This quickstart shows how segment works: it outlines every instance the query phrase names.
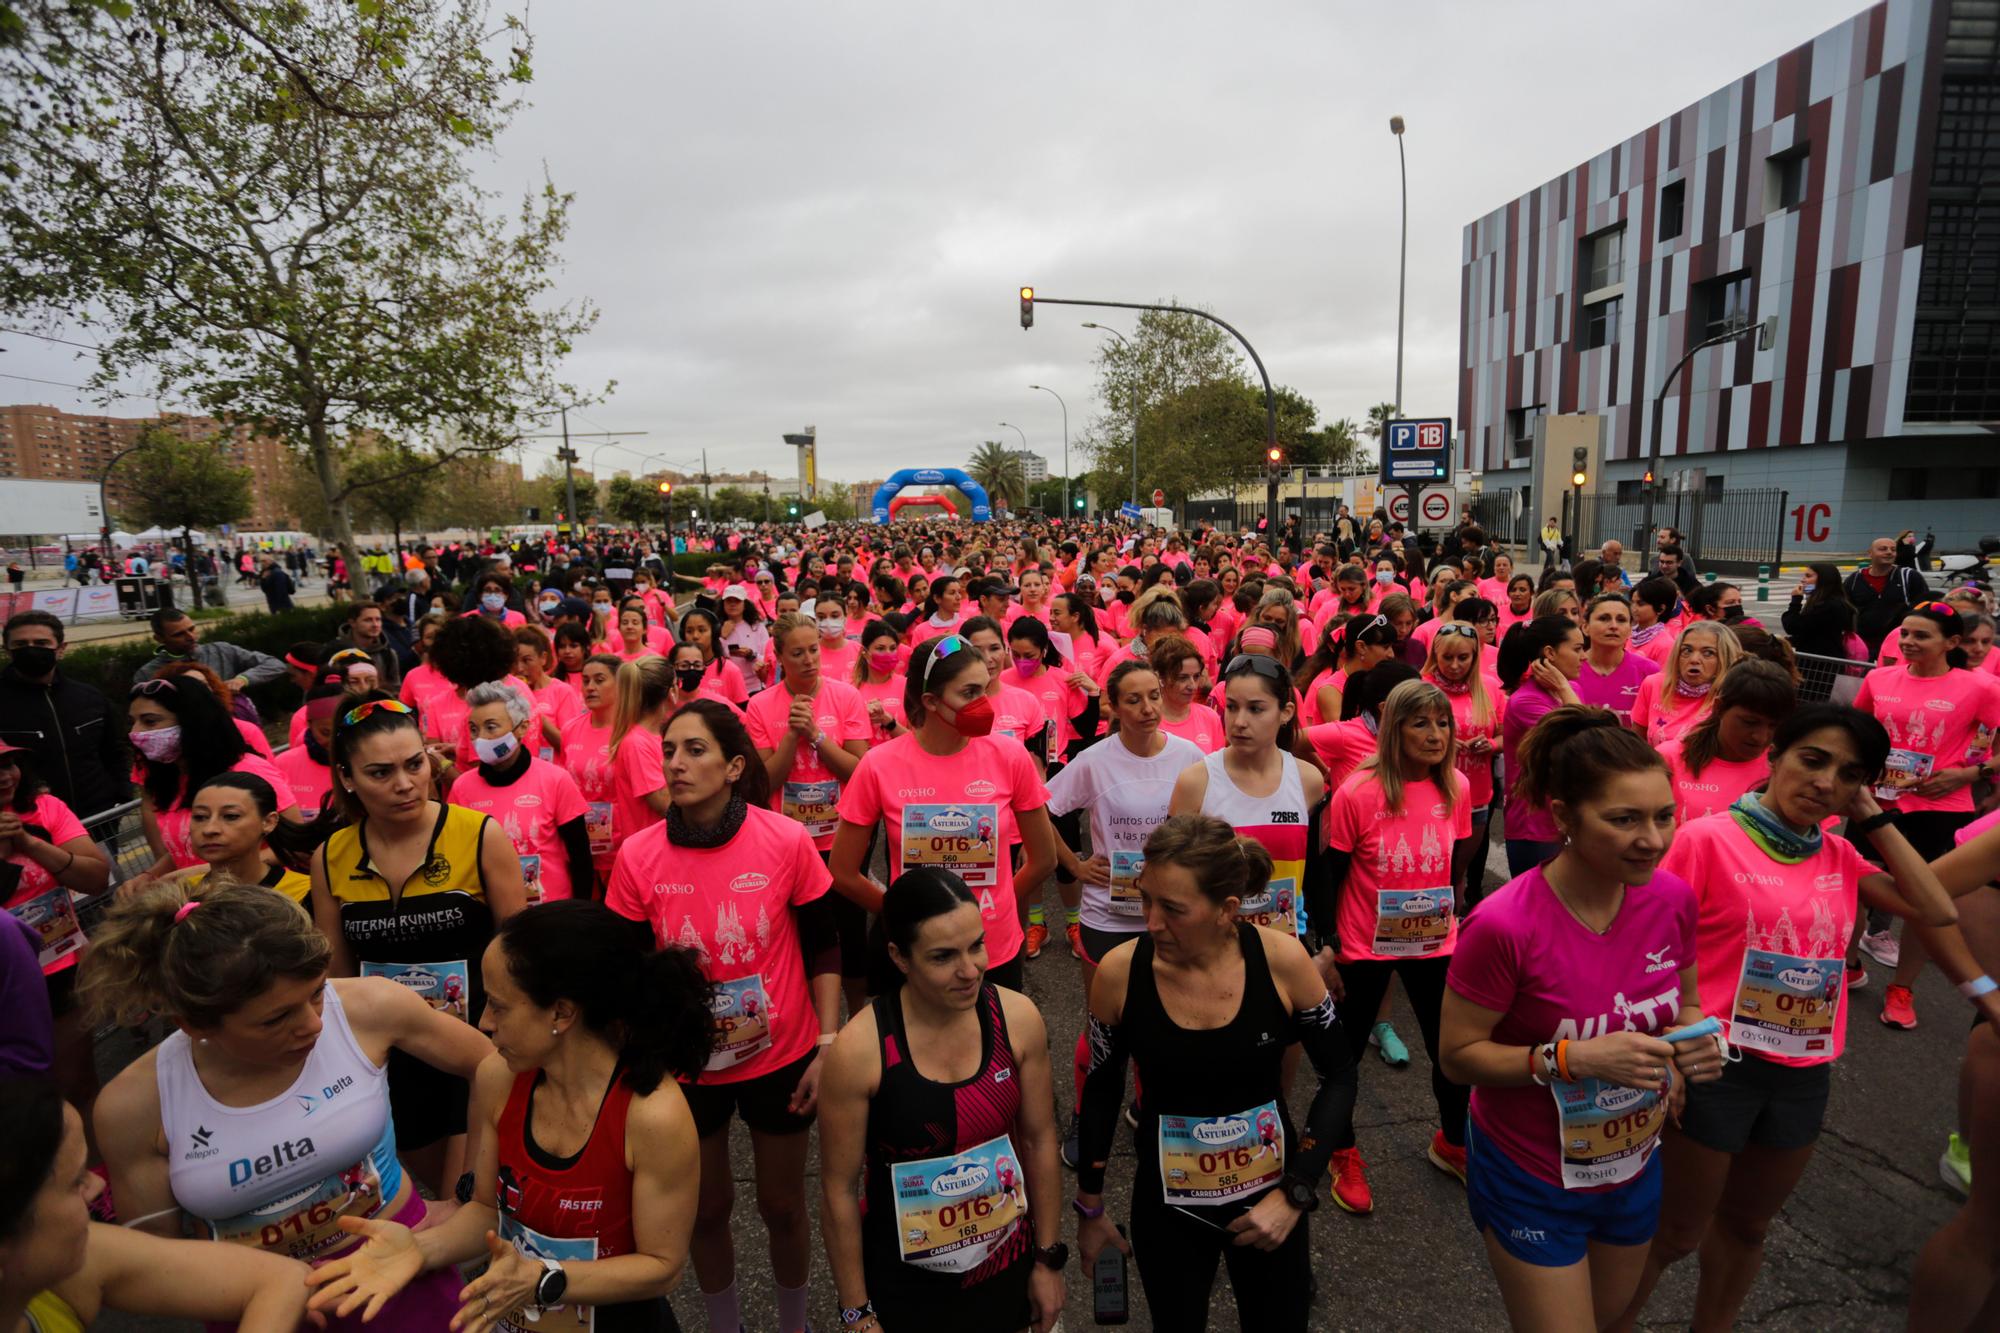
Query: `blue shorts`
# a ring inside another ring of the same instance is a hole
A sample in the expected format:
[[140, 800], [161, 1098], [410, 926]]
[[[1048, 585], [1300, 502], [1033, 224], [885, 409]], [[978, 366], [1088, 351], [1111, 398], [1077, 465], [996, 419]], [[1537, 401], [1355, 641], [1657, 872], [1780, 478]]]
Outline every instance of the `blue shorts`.
[[1501, 1246], [1516, 1259], [1535, 1266], [1566, 1267], [1586, 1258], [1588, 1241], [1625, 1246], [1648, 1244], [1657, 1230], [1661, 1196], [1662, 1166], [1658, 1150], [1638, 1177], [1615, 1188], [1592, 1191], [1565, 1190], [1527, 1172], [1495, 1145], [1487, 1143], [1468, 1119], [1467, 1136], [1468, 1160], [1467, 1197], [1472, 1220], [1478, 1231], [1490, 1231]]

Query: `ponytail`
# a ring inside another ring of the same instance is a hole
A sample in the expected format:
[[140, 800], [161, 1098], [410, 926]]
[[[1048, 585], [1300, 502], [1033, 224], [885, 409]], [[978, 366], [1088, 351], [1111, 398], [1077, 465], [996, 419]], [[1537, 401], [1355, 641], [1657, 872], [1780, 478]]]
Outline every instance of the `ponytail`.
[[619, 663], [616, 673], [617, 700], [610, 728], [609, 756], [615, 758], [623, 738], [642, 720], [660, 709], [670, 699], [674, 681], [673, 670], [666, 659], [650, 655]]
[[1546, 807], [1556, 801], [1575, 806], [1622, 774], [1667, 769], [1664, 760], [1640, 734], [1623, 725], [1614, 712], [1599, 708], [1566, 705], [1546, 713], [1522, 739], [1517, 754], [1514, 794], [1529, 806]]
[[496, 931], [512, 979], [536, 1006], [545, 1009], [566, 998], [578, 1007], [581, 1024], [617, 1049], [625, 1083], [638, 1095], [649, 1095], [669, 1076], [693, 1078], [707, 1063], [715, 1038], [711, 988], [693, 951], [675, 946], [648, 953], [639, 942], [644, 923], [630, 921], [598, 901], [566, 899], [536, 904], [509, 918]]
[[958, 875], [937, 867], [921, 867], [905, 871], [886, 890], [881, 909], [870, 926], [868, 942], [867, 979], [869, 993], [882, 996], [900, 990], [907, 977], [888, 952], [890, 943], [907, 959], [913, 954], [917, 933], [925, 921], [952, 911], [962, 904], [977, 905], [977, 901]]

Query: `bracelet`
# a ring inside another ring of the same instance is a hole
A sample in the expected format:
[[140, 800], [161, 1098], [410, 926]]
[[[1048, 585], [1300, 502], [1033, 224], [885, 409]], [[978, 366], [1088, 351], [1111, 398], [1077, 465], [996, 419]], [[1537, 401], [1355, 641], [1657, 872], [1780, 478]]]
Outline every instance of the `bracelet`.
[[1881, 828], [1899, 822], [1899, 812], [1894, 810], [1882, 810], [1875, 815], [1853, 823], [1850, 828], [1850, 833], [1860, 835], [1869, 835]]
[[2000, 989], [2000, 983], [1996, 983], [1991, 976], [1983, 974], [1958, 985], [1958, 991], [1968, 999], [1976, 1001], [1979, 997]]
[[1546, 1086], [1547, 1082], [1543, 1077], [1540, 1071], [1541, 1063], [1541, 1050], [1533, 1046], [1526, 1047], [1528, 1059], [1528, 1070], [1531, 1080], [1538, 1085]]
[[1555, 1056], [1556, 1066], [1562, 1081], [1568, 1082], [1573, 1081], [1567, 1064], [1567, 1048], [1570, 1043], [1567, 1038], [1556, 1043]]
[[855, 1307], [843, 1307], [838, 1313], [843, 1326], [851, 1328], [877, 1316], [871, 1300], [865, 1298], [860, 1305]]
[[1079, 1216], [1088, 1219], [1094, 1219], [1104, 1217], [1106, 1210], [1106, 1206], [1101, 1204], [1095, 1208], [1088, 1208], [1078, 1200], [1072, 1198], [1072, 1207]]
[[838, 1039], [839, 1033], [835, 1032], [822, 1032], [817, 1039], [816, 1045], [821, 1048], [829, 1046]]

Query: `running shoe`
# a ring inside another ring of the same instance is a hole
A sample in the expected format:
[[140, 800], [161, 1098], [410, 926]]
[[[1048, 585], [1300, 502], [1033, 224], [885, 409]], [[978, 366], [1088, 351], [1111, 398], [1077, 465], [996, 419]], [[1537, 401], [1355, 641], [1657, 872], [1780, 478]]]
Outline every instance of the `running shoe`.
[[1024, 948], [1027, 959], [1034, 960], [1040, 956], [1048, 935], [1046, 924], [1038, 922], [1031, 922], [1026, 929], [1024, 937]]
[[1844, 969], [1845, 987], [1850, 990], [1864, 989], [1868, 985], [1869, 975], [1864, 964], [1857, 960], [1846, 965]]
[[1880, 1016], [1881, 1022], [1886, 1025], [1904, 1030], [1910, 1030], [1918, 1027], [1918, 1021], [1914, 1008], [1911, 988], [1891, 983], [1885, 989], [1883, 1006]]
[[1435, 1131], [1427, 1153], [1429, 1161], [1441, 1170], [1453, 1175], [1464, 1185], [1467, 1178], [1467, 1149], [1463, 1146], [1454, 1146], [1447, 1141], [1440, 1130]]
[[1972, 1166], [1968, 1144], [1958, 1133], [1954, 1132], [1949, 1135], [1947, 1148], [1939, 1159], [1940, 1176], [1946, 1186], [1961, 1197], [1969, 1197], [1972, 1178]]
[[1881, 931], [1862, 935], [1859, 942], [1860, 950], [1885, 967], [1894, 968], [1898, 965], [1900, 956], [1899, 942], [1888, 928]]
[[1344, 1211], [1356, 1214], [1370, 1214], [1373, 1209], [1373, 1198], [1365, 1173], [1366, 1164], [1356, 1148], [1333, 1149], [1330, 1165], [1330, 1186], [1333, 1199]]
[[1087, 956], [1081, 940], [1081, 928], [1079, 922], [1070, 922], [1066, 928], [1065, 934], [1073, 957], [1080, 961], [1086, 960]]
[[1408, 1065], [1410, 1058], [1408, 1050], [1391, 1022], [1381, 1020], [1372, 1027], [1368, 1040], [1369, 1045], [1376, 1047], [1383, 1062], [1394, 1068], [1400, 1068]]
[[1059, 1153], [1063, 1165], [1073, 1171], [1077, 1169], [1080, 1157], [1080, 1118], [1074, 1113], [1070, 1113]]

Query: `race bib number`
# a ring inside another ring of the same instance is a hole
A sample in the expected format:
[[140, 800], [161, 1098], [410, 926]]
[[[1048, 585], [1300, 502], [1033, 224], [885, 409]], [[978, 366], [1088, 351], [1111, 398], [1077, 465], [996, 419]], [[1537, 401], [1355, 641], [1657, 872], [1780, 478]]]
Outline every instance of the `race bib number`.
[[[550, 1237], [525, 1226], [513, 1214], [501, 1213], [498, 1231], [500, 1237], [512, 1244], [523, 1257], [536, 1262], [547, 1259], [566, 1264], [598, 1258], [598, 1243], [595, 1237], [565, 1238]], [[502, 1319], [496, 1326], [500, 1333], [593, 1333], [596, 1307], [580, 1305], [558, 1305], [546, 1307], [530, 1307]]]
[[1834, 1050], [1833, 1032], [1844, 989], [1844, 960], [1840, 958], [1810, 959], [1759, 949], [1746, 949], [1732, 1010], [1729, 1036], [1734, 1045], [1788, 1057], [1828, 1057]]
[[520, 854], [518, 858], [520, 862], [527, 895], [527, 901], [531, 904], [539, 902], [542, 894], [541, 880], [542, 858], [540, 854]]
[[1269, 879], [1262, 893], [1240, 901], [1236, 919], [1291, 934], [1299, 933], [1296, 887], [1296, 881], [1290, 877]]
[[1881, 779], [1876, 788], [1877, 800], [1898, 800], [1908, 790], [1927, 780], [1932, 774], [1936, 759], [1930, 754], [1899, 747], [1891, 749]]
[[1656, 1145], [1665, 1116], [1660, 1094], [1588, 1078], [1550, 1084], [1558, 1111], [1563, 1187], [1580, 1188], [1622, 1183], [1635, 1177], [1644, 1168]]
[[1009, 1136], [1004, 1134], [960, 1153], [890, 1165], [899, 1249], [902, 1261], [933, 1272], [966, 1273], [982, 1264], [1026, 1222], [1026, 1203], [1021, 1168]]
[[712, 1001], [716, 1030], [716, 1041], [704, 1070], [716, 1072], [733, 1068], [772, 1048], [769, 998], [760, 973], [715, 984]]
[[387, 977], [415, 993], [434, 1009], [469, 1022], [469, 968], [465, 959], [441, 962], [403, 963], [360, 962], [360, 975]]
[[1173, 1206], [1215, 1206], [1246, 1202], [1276, 1184], [1284, 1171], [1286, 1144], [1282, 1120], [1275, 1101], [1238, 1113], [1209, 1118], [1163, 1115], [1159, 1117], [1159, 1165], [1164, 1202]]
[[783, 785], [782, 806], [785, 815], [803, 825], [809, 836], [816, 838], [833, 834], [838, 829], [839, 819], [837, 809], [840, 793], [838, 780], [828, 779], [823, 781], [788, 781]]
[[39, 939], [38, 962], [45, 969], [63, 958], [78, 952], [87, 943], [69, 890], [60, 885], [7, 909], [17, 918], [36, 932]]
[[614, 850], [613, 803], [608, 801], [593, 801], [586, 804], [586, 831], [592, 856], [608, 855]]
[[353, 1238], [337, 1225], [341, 1217], [371, 1218], [387, 1203], [381, 1196], [381, 1181], [371, 1158], [365, 1158], [349, 1169], [322, 1179], [258, 1209], [227, 1219], [209, 1221], [212, 1239], [243, 1244], [309, 1262], [350, 1245]]
[[930, 865], [955, 873], [969, 888], [996, 887], [999, 858], [999, 807], [991, 802], [962, 804], [911, 804], [904, 807], [902, 823], [903, 870]]
[[1388, 957], [1428, 956], [1442, 949], [1450, 938], [1454, 917], [1454, 894], [1450, 885], [1414, 890], [1378, 890], [1373, 952]]
[[1110, 856], [1110, 884], [1109, 888], [1110, 910], [1115, 914], [1136, 916], [1142, 913], [1141, 897], [1137, 882], [1144, 863], [1144, 854], [1140, 851], [1111, 851]]

